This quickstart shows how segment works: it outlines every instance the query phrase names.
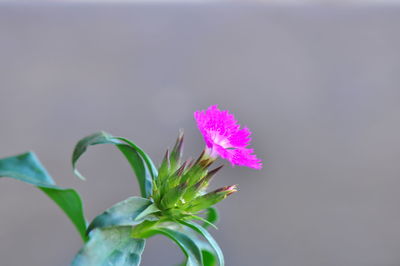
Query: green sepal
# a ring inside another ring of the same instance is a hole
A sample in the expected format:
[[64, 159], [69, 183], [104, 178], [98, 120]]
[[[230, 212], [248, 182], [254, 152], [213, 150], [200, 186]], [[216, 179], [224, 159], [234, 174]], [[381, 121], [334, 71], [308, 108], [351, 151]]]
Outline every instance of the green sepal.
[[184, 207], [187, 212], [192, 212], [192, 213], [200, 211], [208, 208], [224, 199], [233, 193], [237, 192], [237, 188], [236, 184], [231, 186], [226, 186], [213, 191], [201, 196], [197, 197], [190, 202]]
[[199, 179], [199, 181], [193, 185], [187, 190], [183, 196], [184, 201], [188, 202], [199, 195], [204, 194], [204, 193], [208, 187], [211, 180], [215, 175], [223, 166], [223, 165], [220, 166], [210, 171], [204, 170], [204, 172], [200, 172], [200, 177], [202, 173], [203, 174], [205, 175]]
[[181, 179], [181, 182], [188, 182], [189, 185], [192, 186], [196, 184], [200, 179], [207, 175], [207, 168], [204, 168], [204, 167], [197, 164], [194, 164], [189, 170], [184, 173]]
[[164, 195], [169, 192], [169, 191], [175, 187], [178, 187], [179, 185], [187, 187], [187, 182], [180, 181], [182, 176], [185, 171], [186, 166], [188, 162], [184, 162], [180, 167], [173, 172], [168, 174], [168, 177], [161, 182], [160, 183], [160, 195]]
[[160, 205], [162, 209], [167, 209], [173, 207], [175, 204], [181, 197], [185, 192], [187, 188], [187, 183], [182, 183], [172, 188], [168, 191], [162, 196]]
[[158, 177], [156, 181], [156, 184], [159, 186], [167, 179], [170, 173], [170, 159], [169, 150], [167, 150], [162, 162], [159, 168], [158, 173]]
[[180, 130], [179, 135], [173, 148], [171, 152], [169, 157], [170, 163], [170, 168], [171, 172], [172, 172], [176, 171], [180, 164], [180, 162], [182, 157], [183, 149], [183, 145], [184, 137], [183, 130]]

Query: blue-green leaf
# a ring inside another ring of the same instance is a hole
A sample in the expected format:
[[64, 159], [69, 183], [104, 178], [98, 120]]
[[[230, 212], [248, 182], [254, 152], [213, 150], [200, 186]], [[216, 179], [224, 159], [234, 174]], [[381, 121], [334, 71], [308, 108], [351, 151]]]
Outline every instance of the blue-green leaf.
[[72, 266], [136, 266], [140, 264], [141, 257], [145, 244], [145, 240], [132, 238], [130, 235], [131, 230], [131, 226], [115, 226], [117, 227], [101, 228], [95, 228], [90, 234], [90, 239], [78, 253], [72, 263]]
[[[186, 227], [182, 227], [181, 229], [183, 233], [192, 235], [192, 238], [197, 244], [200, 248], [203, 255], [203, 266], [217, 266], [218, 264], [218, 256], [214, 250], [208, 242], [206, 242], [194, 235], [194, 232], [191, 230], [186, 230], [187, 228]], [[218, 211], [215, 207], [210, 207], [206, 209], [206, 213], [203, 219], [201, 220], [205, 220], [202, 226], [205, 228], [211, 225], [215, 225], [218, 221], [219, 218]], [[184, 263], [178, 264], [184, 266], [187, 262], [182, 262]], [[196, 219], [199, 217], [193, 217]]]
[[187, 257], [187, 266], [201, 266], [203, 265], [203, 261], [202, 254], [200, 249], [197, 245], [196, 242], [187, 235], [175, 230], [167, 228], [156, 228], [158, 229], [154, 229], [159, 233], [162, 234], [168, 237], [172, 240], [180, 247]]
[[218, 222], [219, 218], [218, 210], [214, 207], [210, 207], [206, 209], [207, 212], [205, 217], [204, 218], [208, 223], [204, 223], [203, 226], [205, 228], [206, 228], [211, 225], [209, 223], [216, 225], [215, 224]]
[[198, 233], [204, 237], [209, 243], [214, 250], [217, 256], [219, 263], [220, 266], [224, 266], [224, 257], [222, 251], [219, 246], [218, 244], [208, 231], [205, 229], [200, 225], [194, 222], [188, 221], [180, 221], [181, 224], [185, 225]]
[[197, 243], [195, 237], [191, 234], [187, 234], [181, 231], [181, 225], [174, 222], [167, 222], [161, 223], [148, 221], [141, 224], [134, 228], [132, 234], [134, 237], [147, 238], [157, 234], [161, 234], [166, 236], [175, 242], [181, 249], [187, 258], [186, 262], [186, 266], [203, 266], [203, 255], [200, 248]]
[[206, 266], [216, 266], [218, 262], [216, 255], [211, 251], [207, 249], [202, 249], [203, 261], [203, 265]]
[[155, 220], [157, 219], [153, 214], [160, 211], [149, 199], [138, 197], [131, 197], [127, 199], [116, 204], [98, 216], [92, 221], [87, 230], [88, 234], [92, 230], [96, 228], [100, 228], [116, 226], [130, 226], [139, 224], [145, 220]]
[[84, 180], [85, 179], [76, 168], [77, 161], [83, 153], [87, 150], [88, 146], [100, 144], [114, 144], [124, 155], [130, 164], [136, 175], [139, 185], [142, 197], [147, 198], [152, 194], [152, 180], [156, 178], [158, 174], [156, 168], [148, 155], [136, 145], [128, 140], [123, 138], [113, 136], [105, 132], [98, 132], [81, 139], [75, 146], [72, 157], [72, 163], [75, 175]]
[[78, 193], [72, 189], [63, 189], [57, 186], [52, 178], [47, 172], [33, 152], [29, 152], [19, 155], [5, 158], [0, 160], [0, 177], [10, 177], [36, 186], [51, 198], [63, 211], [69, 218], [76, 228], [83, 240], [87, 241], [86, 230], [86, 222], [83, 210], [82, 202]]
[[[203, 258], [203, 265], [201, 266], [217, 266], [218, 264], [217, 258], [215, 254], [210, 249], [206, 248], [202, 248], [201, 250]], [[177, 265], [182, 266], [186, 266], [187, 262], [187, 259], [185, 259], [185, 261]], [[197, 242], [195, 243], [199, 244], [199, 242]], [[201, 247], [200, 245], [199, 247]]]

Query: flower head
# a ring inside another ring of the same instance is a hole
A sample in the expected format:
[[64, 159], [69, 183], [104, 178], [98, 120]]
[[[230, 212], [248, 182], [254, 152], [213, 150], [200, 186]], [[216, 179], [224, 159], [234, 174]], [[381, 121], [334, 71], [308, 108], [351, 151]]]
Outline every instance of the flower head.
[[262, 168], [261, 160], [254, 155], [252, 149], [247, 148], [251, 140], [250, 136], [251, 132], [247, 127], [241, 128], [235, 119], [233, 114], [231, 114], [227, 111], [223, 111], [218, 109], [217, 105], [212, 105], [207, 110], [197, 111], [193, 113], [199, 129], [203, 136], [206, 143], [206, 151], [211, 157], [215, 157], [219, 156], [229, 161], [233, 165], [246, 166], [251, 168], [260, 169]]

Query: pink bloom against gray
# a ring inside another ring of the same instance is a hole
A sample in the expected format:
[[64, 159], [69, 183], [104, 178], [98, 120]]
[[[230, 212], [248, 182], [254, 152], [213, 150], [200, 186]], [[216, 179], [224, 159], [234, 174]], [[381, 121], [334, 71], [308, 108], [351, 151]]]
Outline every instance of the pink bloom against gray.
[[206, 143], [206, 153], [212, 157], [216, 157], [219, 156], [229, 161], [233, 165], [246, 166], [251, 168], [260, 169], [262, 168], [261, 160], [253, 154], [254, 150], [247, 147], [252, 139], [250, 137], [251, 133], [247, 126], [241, 129], [240, 126], [235, 119], [233, 114], [231, 114], [226, 110], [219, 110], [217, 105], [213, 105], [206, 110], [197, 111], [194, 113], [194, 117], [197, 123], [199, 129], [203, 136]]

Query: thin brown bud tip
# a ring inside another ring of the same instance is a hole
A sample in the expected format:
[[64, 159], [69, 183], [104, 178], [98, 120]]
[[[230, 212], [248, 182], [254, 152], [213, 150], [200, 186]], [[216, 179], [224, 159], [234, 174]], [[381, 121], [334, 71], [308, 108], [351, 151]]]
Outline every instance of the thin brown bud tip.
[[208, 176], [213, 176], [222, 168], [223, 168], [224, 165], [220, 165], [222, 166], [217, 167], [212, 170], [209, 171], [207, 175]]
[[187, 162], [188, 161], [185, 161], [176, 172], [177, 177], [178, 176], [181, 176], [183, 173], [185, 169]]
[[204, 182], [209, 182], [214, 176], [223, 166], [223, 165], [220, 166], [208, 172], [205, 177], [202, 178], [199, 183], [201, 182], [201, 184], [206, 183]]
[[176, 160], [179, 160], [181, 157], [183, 149], [183, 141], [184, 137], [183, 135], [183, 131], [180, 131], [179, 135], [173, 148], [171, 152], [171, 156]]
[[220, 192], [225, 191], [225, 188], [227, 187], [221, 187], [223, 188], [219, 188], [215, 190], [212, 192], [210, 193], [216, 193]]
[[169, 150], [167, 149], [163, 159], [164, 161], [169, 160]]
[[175, 146], [178, 149], [180, 149], [182, 145], [184, 138], [184, 134], [182, 128], [179, 132], [179, 133]]
[[203, 157], [205, 153], [205, 150], [203, 150], [199, 156], [195, 163], [196, 165], [199, 164]]
[[179, 132], [178, 139], [182, 139], [183, 141], [184, 135], [184, 130], [181, 128], [180, 127]]
[[165, 164], [167, 167], [168, 169], [170, 166], [170, 154], [168, 148], [165, 154], [163, 159], [162, 164]]

